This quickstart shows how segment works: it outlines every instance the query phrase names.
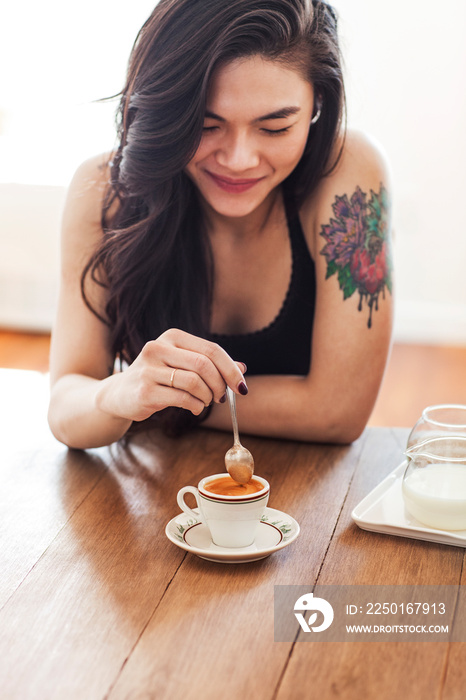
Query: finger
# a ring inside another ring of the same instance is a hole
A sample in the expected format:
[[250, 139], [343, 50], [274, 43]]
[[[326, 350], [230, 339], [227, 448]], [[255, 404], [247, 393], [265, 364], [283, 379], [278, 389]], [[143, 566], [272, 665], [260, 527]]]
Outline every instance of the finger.
[[182, 408], [189, 411], [195, 415], [200, 415], [206, 407], [203, 402], [189, 393], [180, 389], [172, 388], [159, 385], [157, 395], [157, 402], [167, 406], [172, 406]]
[[[159, 339], [152, 344], [144, 348], [144, 352], [149, 365], [153, 366], [158, 362], [158, 372], [155, 378], [158, 383], [168, 386], [172, 384], [173, 371], [177, 372], [182, 370], [196, 374], [204, 383], [210, 393], [209, 404], [213, 397], [217, 402], [221, 402], [225, 394], [225, 381], [212, 361], [203, 354], [179, 348], [170, 344], [163, 343]], [[201, 389], [201, 396], [205, 396], [205, 390]], [[191, 379], [189, 384], [193, 384], [195, 379]]]
[[194, 397], [203, 402], [204, 406], [208, 406], [214, 400], [214, 396], [210, 388], [200, 376], [194, 372], [184, 370], [179, 368], [176, 368], [171, 371], [168, 386], [175, 389], [186, 391]]
[[[233, 361], [226, 351], [217, 344], [182, 331], [173, 329], [162, 335], [166, 339], [182, 352], [190, 351], [195, 355], [204, 357], [210, 360], [225, 383], [229, 385], [232, 390], [238, 393], [246, 394], [248, 390], [244, 377], [237, 363]], [[217, 401], [221, 397], [218, 393], [220, 386], [218, 379], [209, 366], [204, 363], [202, 359], [184, 357], [185, 363], [182, 368], [198, 371], [212, 389]], [[214, 382], [214, 386], [210, 383], [209, 379]], [[225, 392], [223, 388], [221, 395]]]

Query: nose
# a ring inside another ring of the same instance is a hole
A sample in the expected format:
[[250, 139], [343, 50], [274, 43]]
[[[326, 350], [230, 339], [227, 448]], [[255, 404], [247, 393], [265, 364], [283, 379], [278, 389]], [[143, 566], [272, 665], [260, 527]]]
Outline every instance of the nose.
[[225, 134], [221, 144], [217, 151], [216, 156], [219, 165], [233, 172], [242, 173], [246, 171], [257, 167], [260, 163], [260, 155], [251, 138], [245, 133], [235, 132], [237, 133]]

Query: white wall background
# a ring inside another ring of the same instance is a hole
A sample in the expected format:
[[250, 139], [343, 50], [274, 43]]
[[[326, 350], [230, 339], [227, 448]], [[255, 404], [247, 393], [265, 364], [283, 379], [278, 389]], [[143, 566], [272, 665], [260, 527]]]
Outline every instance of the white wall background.
[[[397, 315], [394, 337], [402, 341], [466, 344], [466, 244], [462, 210], [466, 186], [464, 167], [466, 160], [466, 90], [463, 79], [466, 67], [466, 2], [453, 0], [445, 7], [432, 0], [393, 0], [387, 4], [370, 0], [334, 0], [339, 15], [343, 49], [345, 56], [350, 125], [369, 131], [383, 146], [391, 163], [393, 177]], [[91, 101], [117, 92], [122, 85], [127, 57], [137, 30], [153, 7], [153, 0], [143, 0], [130, 4], [106, 0], [83, 0], [75, 6], [56, 0], [26, 1], [0, 9], [0, 65], [9, 69], [0, 72], [0, 324], [37, 328], [49, 328], [52, 318], [58, 268], [58, 225], [65, 187], [77, 165], [87, 156], [113, 146], [113, 104], [96, 104]]]

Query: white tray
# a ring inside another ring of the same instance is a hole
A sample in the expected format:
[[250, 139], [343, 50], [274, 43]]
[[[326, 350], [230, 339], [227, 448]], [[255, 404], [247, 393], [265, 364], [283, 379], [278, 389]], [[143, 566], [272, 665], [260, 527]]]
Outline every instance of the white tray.
[[402, 480], [407, 464], [406, 460], [392, 472], [359, 503], [352, 512], [352, 518], [360, 528], [371, 531], [405, 537], [429, 541], [462, 547], [466, 547], [466, 530], [452, 531], [438, 530], [424, 526], [406, 511], [402, 494]]

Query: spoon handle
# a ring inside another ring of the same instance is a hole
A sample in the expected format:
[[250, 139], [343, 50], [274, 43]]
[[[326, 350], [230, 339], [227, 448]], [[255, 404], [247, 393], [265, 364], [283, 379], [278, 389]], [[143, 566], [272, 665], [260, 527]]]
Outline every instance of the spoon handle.
[[230, 409], [233, 427], [234, 439], [234, 444], [239, 445], [240, 443], [239, 438], [237, 418], [236, 409], [236, 400], [235, 393], [231, 389], [231, 388], [227, 386], [226, 389], [227, 396]]

